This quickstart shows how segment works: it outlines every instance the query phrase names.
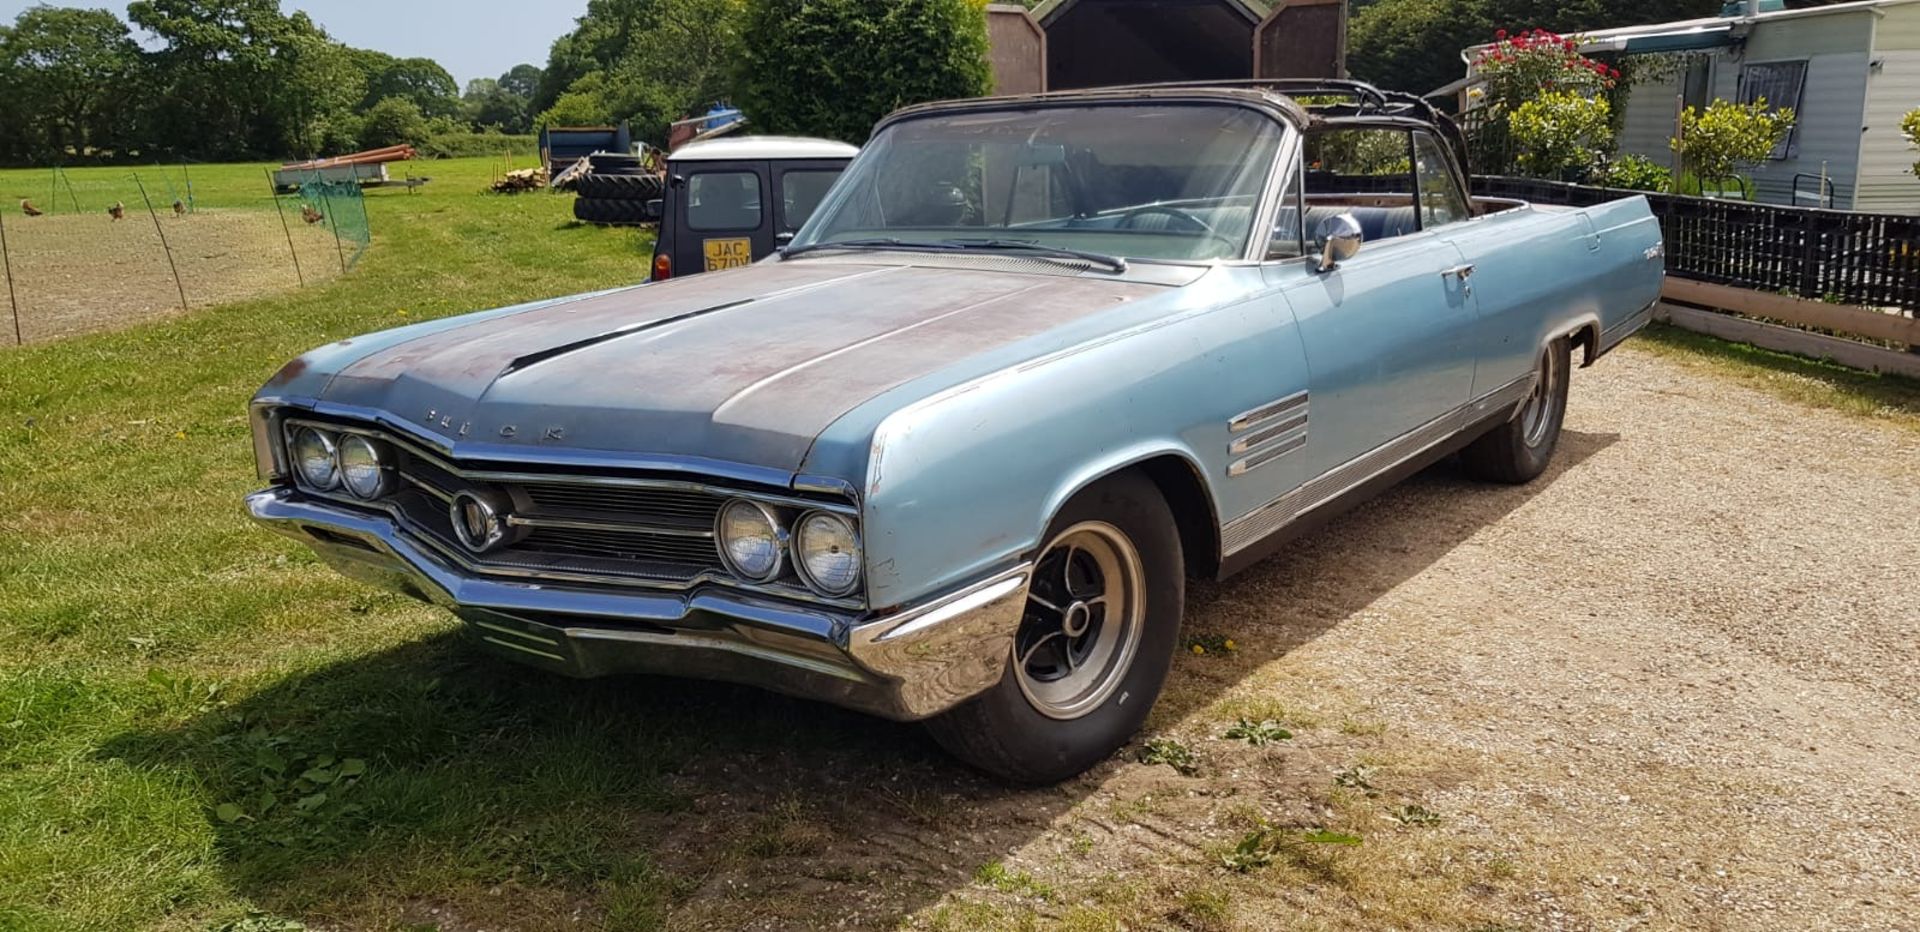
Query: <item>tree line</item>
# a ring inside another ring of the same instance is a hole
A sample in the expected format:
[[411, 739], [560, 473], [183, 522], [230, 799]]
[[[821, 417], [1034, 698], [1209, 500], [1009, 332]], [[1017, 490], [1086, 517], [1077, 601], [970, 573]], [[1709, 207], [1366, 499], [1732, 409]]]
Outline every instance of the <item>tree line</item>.
[[304, 12], [284, 14], [277, 0], [139, 0], [128, 5], [126, 20], [106, 10], [34, 5], [0, 28], [0, 160], [12, 164], [169, 158], [212, 160], [317, 156], [477, 130], [525, 133], [532, 124], [532, 99], [542, 80], [541, 68], [522, 64], [495, 79], [473, 80], [463, 92], [449, 73], [432, 59], [397, 57], [336, 42]]

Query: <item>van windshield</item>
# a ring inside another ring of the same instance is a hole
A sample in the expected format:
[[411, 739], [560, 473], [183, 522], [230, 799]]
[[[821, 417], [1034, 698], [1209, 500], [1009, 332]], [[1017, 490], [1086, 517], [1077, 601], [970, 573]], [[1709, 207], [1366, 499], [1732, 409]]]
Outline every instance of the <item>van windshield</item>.
[[896, 123], [879, 134], [850, 168], [827, 202], [797, 235], [789, 253], [827, 248], [883, 248], [890, 243], [959, 248], [1027, 245], [1147, 260], [1202, 261], [1243, 257], [1252, 221], [1285, 132], [1279, 122], [1246, 107], [1184, 103], [1145, 105], [1114, 104], [929, 115]]

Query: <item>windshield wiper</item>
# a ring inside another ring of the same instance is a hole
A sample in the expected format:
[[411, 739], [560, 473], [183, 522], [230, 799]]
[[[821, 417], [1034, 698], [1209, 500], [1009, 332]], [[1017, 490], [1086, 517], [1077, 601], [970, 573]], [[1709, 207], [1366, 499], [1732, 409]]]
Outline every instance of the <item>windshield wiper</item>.
[[1106, 254], [1053, 246], [1027, 241], [999, 239], [950, 239], [942, 242], [950, 248], [1019, 250], [1056, 257], [1077, 259], [1108, 267], [1114, 272], [1125, 273], [1129, 267], [1126, 259]]
[[950, 239], [938, 241], [920, 241], [886, 237], [812, 243], [798, 247], [790, 247], [782, 251], [782, 258], [790, 258], [817, 250], [834, 249], [863, 249], [949, 252], [972, 250], [1016, 250], [1062, 258], [1071, 258], [1107, 267], [1116, 272], [1125, 273], [1129, 266], [1124, 258], [1099, 253], [1052, 246], [1026, 241], [998, 239]]
[[896, 249], [926, 251], [952, 251], [964, 248], [953, 244], [944, 242], [902, 240], [894, 237], [885, 237], [811, 243], [803, 246], [786, 248], [780, 251], [783, 258], [789, 258], [817, 250], [834, 249]]

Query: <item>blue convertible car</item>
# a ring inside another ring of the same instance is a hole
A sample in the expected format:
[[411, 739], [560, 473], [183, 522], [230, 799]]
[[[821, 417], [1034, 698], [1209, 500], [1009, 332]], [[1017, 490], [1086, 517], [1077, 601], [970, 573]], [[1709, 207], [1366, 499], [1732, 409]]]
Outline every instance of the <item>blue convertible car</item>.
[[341, 571], [450, 607], [488, 647], [570, 676], [639, 671], [740, 681], [930, 726], [943, 745], [982, 768], [1018, 781], [1055, 781], [1088, 768], [1131, 738], [1156, 700], [1176, 648], [1186, 578], [1234, 574], [1344, 508], [1450, 453], [1487, 480], [1522, 483], [1541, 475], [1557, 446], [1573, 366], [1591, 363], [1647, 323], [1664, 274], [1661, 233], [1642, 198], [1573, 211], [1469, 196], [1457, 129], [1420, 101], [1345, 82], [1135, 87], [921, 106], [890, 116], [787, 249], [747, 268], [445, 319], [344, 341], [307, 353], [271, 379], [251, 409], [259, 472], [271, 485], [247, 499], [253, 518], [310, 546]]

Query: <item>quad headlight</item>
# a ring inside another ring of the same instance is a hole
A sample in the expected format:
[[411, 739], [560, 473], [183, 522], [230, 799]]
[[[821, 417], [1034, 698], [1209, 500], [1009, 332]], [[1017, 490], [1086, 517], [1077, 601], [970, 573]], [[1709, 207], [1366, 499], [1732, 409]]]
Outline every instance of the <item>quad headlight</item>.
[[736, 499], [723, 506], [716, 521], [716, 532], [723, 561], [731, 572], [750, 582], [770, 582], [778, 576], [782, 568], [786, 543], [786, 534], [777, 514], [768, 506], [742, 499]]
[[859, 537], [851, 522], [841, 516], [824, 512], [811, 512], [800, 521], [795, 537], [796, 565], [803, 580], [820, 594], [836, 597], [845, 596], [853, 592], [859, 583], [862, 557]]
[[303, 482], [314, 490], [329, 491], [337, 487], [340, 481], [340, 466], [336, 441], [329, 435], [312, 427], [304, 427], [295, 434], [291, 449], [294, 466]]
[[292, 431], [288, 449], [292, 469], [301, 486], [315, 492], [336, 492], [342, 490], [359, 499], [370, 502], [383, 498], [395, 490], [394, 454], [387, 444], [375, 438], [308, 425], [299, 425]]
[[863, 557], [857, 528], [851, 519], [825, 511], [802, 512], [797, 523], [790, 524], [795, 511], [743, 498], [731, 500], [722, 507], [716, 521], [716, 534], [722, 559], [728, 570], [744, 581], [763, 584], [794, 577], [817, 594], [832, 598], [847, 597], [858, 589], [862, 573]]
[[383, 445], [364, 436], [352, 435], [343, 440], [338, 447], [338, 461], [341, 480], [347, 490], [360, 499], [374, 501], [391, 491], [393, 470], [391, 464], [391, 456]]

